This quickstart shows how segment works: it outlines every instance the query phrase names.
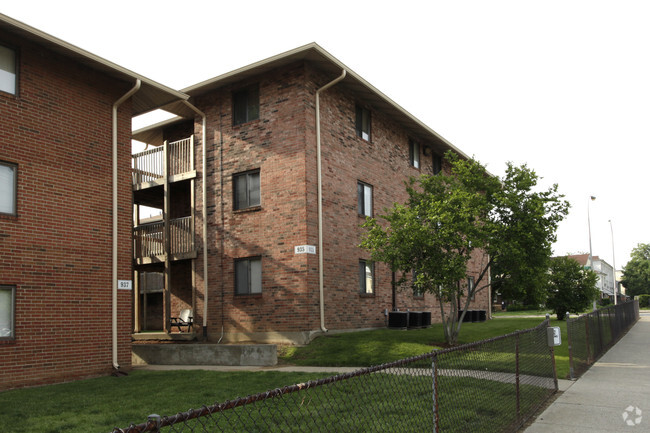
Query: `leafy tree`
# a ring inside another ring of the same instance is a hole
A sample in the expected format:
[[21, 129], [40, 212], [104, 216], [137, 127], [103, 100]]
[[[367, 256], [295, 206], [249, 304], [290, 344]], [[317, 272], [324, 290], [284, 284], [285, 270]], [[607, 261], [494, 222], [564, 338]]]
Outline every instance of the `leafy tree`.
[[[360, 245], [371, 252], [372, 260], [387, 263], [393, 272], [400, 272], [401, 278], [396, 282], [403, 287], [414, 277], [410, 283], [417, 291], [433, 293], [438, 300], [443, 321], [445, 338], [448, 343], [455, 344], [471, 298], [491, 285], [488, 276], [491, 268], [492, 283], [510, 288], [538, 286], [528, 280], [546, 272], [556, 228], [568, 209], [568, 203], [558, 194], [556, 185], [544, 192], [535, 192], [538, 176], [525, 166], [515, 167], [509, 164], [504, 179], [487, 175], [484, 167], [474, 159], [465, 160], [448, 151], [446, 158], [451, 164], [451, 173], [412, 178], [407, 185], [408, 202], [394, 206], [378, 219], [368, 218], [364, 226], [367, 231]], [[471, 259], [480, 265], [472, 287], [468, 287], [468, 263]]]
[[630, 260], [623, 269], [622, 283], [626, 290], [627, 296], [635, 296], [643, 294], [650, 294], [650, 244], [639, 244], [632, 251]]
[[548, 281], [548, 298], [546, 304], [557, 316], [558, 320], [564, 320], [566, 312], [579, 313], [587, 309], [598, 296], [600, 292], [596, 286], [598, 278], [597, 274], [590, 270], [585, 270], [577, 261], [567, 257], [558, 257], [551, 260]]

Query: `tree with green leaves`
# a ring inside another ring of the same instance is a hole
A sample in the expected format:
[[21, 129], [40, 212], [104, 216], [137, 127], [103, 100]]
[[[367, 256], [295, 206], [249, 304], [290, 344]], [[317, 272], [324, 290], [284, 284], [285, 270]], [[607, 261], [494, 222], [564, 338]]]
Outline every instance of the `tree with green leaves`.
[[556, 315], [559, 320], [563, 320], [567, 312], [574, 313], [579, 313], [590, 307], [593, 301], [597, 299], [599, 295], [599, 291], [596, 285], [599, 276], [591, 270], [584, 269], [577, 261], [568, 257], [558, 257], [551, 260], [549, 271], [547, 288], [548, 292], [548, 296], [546, 304]]
[[[509, 163], [503, 179], [489, 175], [481, 164], [473, 159], [463, 159], [451, 151], [444, 156], [451, 164], [450, 174], [425, 175], [410, 180], [407, 185], [408, 201], [403, 204], [396, 204], [377, 218], [368, 218], [364, 226], [366, 230], [361, 246], [370, 251], [372, 260], [387, 263], [393, 271], [401, 275], [396, 285], [434, 294], [438, 301], [443, 320], [445, 340], [450, 344], [455, 344], [472, 297], [492, 284], [514, 290], [529, 287], [537, 287], [537, 282], [529, 280], [546, 272], [557, 225], [567, 213], [569, 205], [558, 192], [556, 185], [545, 191], [537, 191], [538, 175], [525, 165], [516, 167]], [[480, 264], [476, 274], [470, 275], [467, 268], [470, 260]], [[468, 277], [474, 277], [474, 284], [468, 287]]]
[[623, 269], [622, 285], [626, 288], [626, 295], [631, 296], [635, 296], [643, 294], [650, 294], [650, 244], [639, 243], [632, 251], [630, 260]]

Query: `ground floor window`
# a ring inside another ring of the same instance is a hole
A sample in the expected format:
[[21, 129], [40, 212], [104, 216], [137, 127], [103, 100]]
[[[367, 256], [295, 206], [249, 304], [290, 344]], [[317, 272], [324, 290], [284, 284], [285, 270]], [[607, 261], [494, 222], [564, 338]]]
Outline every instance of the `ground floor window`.
[[15, 339], [15, 286], [8, 286], [0, 285], [0, 340]]
[[235, 262], [235, 278], [236, 294], [242, 295], [249, 294], [258, 294], [262, 292], [262, 278], [261, 257], [250, 257], [252, 258], [238, 259]]
[[359, 287], [360, 293], [365, 294], [374, 294], [374, 263], [364, 260], [359, 260]]

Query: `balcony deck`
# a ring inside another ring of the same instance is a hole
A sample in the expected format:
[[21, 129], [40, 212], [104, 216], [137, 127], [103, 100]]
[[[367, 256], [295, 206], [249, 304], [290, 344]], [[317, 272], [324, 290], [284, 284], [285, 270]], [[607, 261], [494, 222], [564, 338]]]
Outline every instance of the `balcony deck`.
[[165, 182], [165, 173], [167, 170], [169, 183], [196, 178], [196, 172], [194, 165], [194, 144], [193, 135], [192, 137], [169, 143], [165, 142], [164, 145], [132, 155], [132, 179], [133, 189], [136, 191], [163, 185]]
[[[134, 259], [138, 265], [147, 264], [165, 261], [164, 228], [164, 222], [155, 222], [134, 227], [133, 231], [134, 251]], [[179, 260], [197, 258], [197, 253], [194, 243], [194, 236], [191, 216], [170, 220], [170, 260]]]

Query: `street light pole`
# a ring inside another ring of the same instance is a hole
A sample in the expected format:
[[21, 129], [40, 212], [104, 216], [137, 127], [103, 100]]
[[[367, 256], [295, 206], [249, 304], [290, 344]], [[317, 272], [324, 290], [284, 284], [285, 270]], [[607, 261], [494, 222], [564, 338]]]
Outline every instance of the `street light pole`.
[[611, 219], [609, 220], [610, 226], [612, 245], [612, 259], [613, 263], [614, 295], [614, 304], [617, 305], [618, 291], [617, 283], [616, 278], [615, 254], [614, 241], [613, 228]]
[[[588, 222], [589, 244], [589, 255], [588, 259], [589, 265], [589, 270], [590, 268], [593, 272], [593, 265], [592, 244], [591, 236], [590, 215], [590, 202], [595, 200], [597, 198], [594, 196], [590, 196], [590, 201], [589, 201], [588, 202]], [[593, 308], [594, 312], [597, 309], [596, 302], [594, 299], [593, 304]]]

